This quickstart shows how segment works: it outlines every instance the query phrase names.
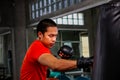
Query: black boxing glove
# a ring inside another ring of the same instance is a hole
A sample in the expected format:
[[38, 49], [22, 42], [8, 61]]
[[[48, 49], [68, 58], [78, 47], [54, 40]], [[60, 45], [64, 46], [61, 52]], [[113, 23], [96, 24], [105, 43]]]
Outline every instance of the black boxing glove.
[[82, 57], [78, 59], [77, 60], [77, 66], [79, 69], [84, 68], [82, 69], [88, 68], [92, 66], [93, 66], [93, 56], [91, 57], [87, 57], [89, 58]]
[[72, 48], [71, 47], [67, 45], [64, 45], [61, 47], [60, 48], [57, 53], [58, 53], [59, 56], [63, 59], [67, 59], [71, 58], [74, 52]]

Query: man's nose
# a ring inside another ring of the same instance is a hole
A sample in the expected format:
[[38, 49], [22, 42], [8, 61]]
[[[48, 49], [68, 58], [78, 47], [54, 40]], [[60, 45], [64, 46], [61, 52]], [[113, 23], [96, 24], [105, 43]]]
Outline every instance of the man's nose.
[[52, 40], [54, 42], [56, 42], [56, 37], [53, 37]]

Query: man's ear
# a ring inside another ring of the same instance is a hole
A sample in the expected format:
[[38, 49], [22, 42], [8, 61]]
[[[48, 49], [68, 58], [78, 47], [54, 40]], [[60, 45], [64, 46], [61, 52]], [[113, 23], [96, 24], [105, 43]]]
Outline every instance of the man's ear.
[[38, 33], [38, 37], [40, 40], [43, 36], [42, 32], [39, 31]]

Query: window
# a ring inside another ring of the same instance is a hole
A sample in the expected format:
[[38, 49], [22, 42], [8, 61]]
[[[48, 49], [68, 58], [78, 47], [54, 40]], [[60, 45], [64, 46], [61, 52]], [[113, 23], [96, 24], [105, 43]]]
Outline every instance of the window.
[[79, 21], [78, 19], [79, 23], [78, 21], [79, 25], [84, 25], [84, 15], [80, 13], [79, 12], [78, 17]]
[[67, 15], [60, 18], [55, 19], [57, 20], [53, 19], [55, 21], [56, 21], [57, 24], [61, 24], [74, 25], [84, 25], [84, 20], [83, 13], [72, 13], [74, 14]]
[[70, 0], [69, 4], [70, 2], [70, 5], [74, 4], [74, 0]]
[[35, 12], [35, 7], [33, 3], [32, 4], [32, 10], [31, 11], [32, 15], [32, 19], [35, 19], [35, 15], [34, 10]]
[[42, 7], [42, 1], [39, 1], [39, 5], [41, 9]]
[[[30, 6], [30, 19], [32, 19], [32, 20], [39, 17], [44, 15], [58, 10], [61, 9], [68, 7], [74, 4], [75, 4], [76, 1], [76, 4], [81, 1], [77, 0], [37, 0], [33, 1], [35, 0], [29, 2]], [[75, 24], [77, 24], [76, 21]]]
[[53, 7], [53, 11], [56, 11], [56, 4], [54, 4]]
[[51, 0], [48, 0], [48, 4], [50, 5], [51, 4]]
[[62, 24], [68, 24], [67, 17], [68, 16], [64, 16], [63, 19], [62, 23], [63, 22]]
[[68, 3], [67, 5], [68, 1], [67, 0], [63, 0], [64, 7], [67, 7]]
[[62, 24], [62, 18], [58, 18], [57, 21], [58, 24]]
[[51, 6], [49, 6], [49, 8], [48, 12], [51, 13]]
[[85, 57], [89, 57], [90, 56], [89, 53], [89, 47], [88, 36], [81, 36], [81, 40], [82, 44], [81, 42], [82, 46], [82, 55]]
[[44, 1], [44, 6], [48, 5], [47, 4], [46, 0], [42, 0]]
[[58, 5], [58, 9], [62, 9], [62, 2], [59, 2]]

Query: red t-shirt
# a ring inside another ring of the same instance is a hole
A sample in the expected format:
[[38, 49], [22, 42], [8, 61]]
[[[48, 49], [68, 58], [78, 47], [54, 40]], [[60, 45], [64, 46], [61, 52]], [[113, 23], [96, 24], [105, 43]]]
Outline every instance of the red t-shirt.
[[38, 60], [39, 56], [40, 56], [45, 53], [51, 53], [49, 49], [44, 46], [39, 40], [35, 40], [31, 45], [28, 50], [23, 61], [23, 63], [21, 69], [20, 76], [20, 80], [46, 80], [47, 70], [47, 66], [45, 66], [39, 63]]

